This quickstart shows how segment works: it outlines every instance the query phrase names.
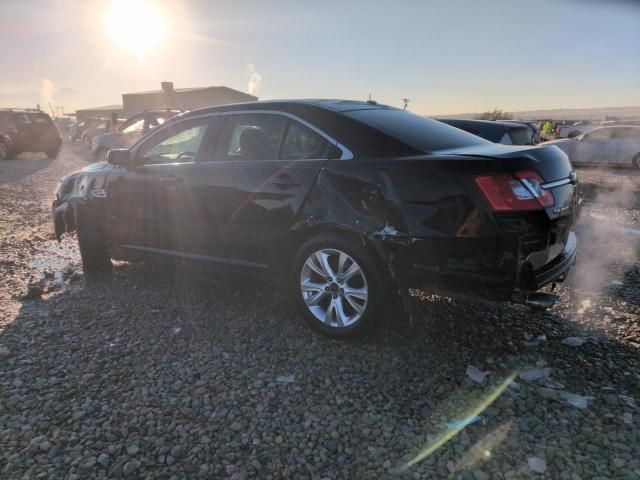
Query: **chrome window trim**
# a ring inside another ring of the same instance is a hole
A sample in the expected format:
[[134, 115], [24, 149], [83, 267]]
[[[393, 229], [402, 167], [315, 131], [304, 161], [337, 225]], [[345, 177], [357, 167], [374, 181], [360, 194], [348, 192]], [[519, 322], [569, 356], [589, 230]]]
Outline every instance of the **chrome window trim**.
[[[334, 145], [341, 150], [342, 154], [338, 160], [350, 160], [354, 158], [353, 153], [346, 147], [317, 127], [303, 119], [291, 113], [275, 110], [239, 110], [237, 111], [215, 112], [190, 116], [171, 122], [168, 121], [159, 128], [154, 129], [149, 135], [140, 140], [136, 145], [132, 146], [131, 151], [137, 152], [141, 146], [163, 130], [170, 127], [172, 125], [176, 125], [186, 121], [194, 120], [211, 117], [216, 117], [229, 115], [252, 114], [263, 114], [280, 115], [295, 120], [321, 136], [330, 143]], [[210, 162], [198, 162], [201, 163], [212, 163]], [[308, 159], [311, 160], [319, 160], [317, 159]]]

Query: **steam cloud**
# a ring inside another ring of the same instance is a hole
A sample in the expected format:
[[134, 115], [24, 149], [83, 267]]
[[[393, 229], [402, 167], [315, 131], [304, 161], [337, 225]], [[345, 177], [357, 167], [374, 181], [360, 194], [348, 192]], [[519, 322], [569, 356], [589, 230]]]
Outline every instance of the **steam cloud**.
[[247, 87], [247, 92], [252, 95], [257, 95], [258, 92], [261, 85], [262, 79], [262, 75], [257, 72], [254, 64], [250, 63], [251, 64], [247, 64], [247, 71], [249, 74], [249, 79]]
[[634, 207], [636, 201], [636, 192], [622, 189], [615, 191], [597, 193], [594, 204], [603, 207], [602, 213], [598, 212], [590, 213], [584, 212], [582, 217], [577, 227], [580, 255], [571, 277], [572, 283], [586, 294], [597, 294], [601, 292], [609, 285], [612, 280], [619, 280], [616, 276], [640, 259], [639, 251], [640, 243], [637, 230], [626, 228], [624, 224], [611, 217], [612, 207], [623, 210]]
[[54, 101], [53, 97], [54, 89], [54, 85], [52, 81], [46, 78], [43, 78], [41, 84], [41, 95], [40, 93], [42, 104], [42, 109], [45, 110], [50, 108], [53, 109]]

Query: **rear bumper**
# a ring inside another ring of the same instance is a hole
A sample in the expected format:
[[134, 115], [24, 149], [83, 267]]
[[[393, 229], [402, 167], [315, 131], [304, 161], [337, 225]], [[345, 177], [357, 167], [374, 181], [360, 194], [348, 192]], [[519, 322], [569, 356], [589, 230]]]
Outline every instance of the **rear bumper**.
[[536, 270], [532, 269], [531, 265], [524, 257], [519, 261], [505, 248], [502, 255], [486, 260], [487, 254], [491, 247], [483, 242], [479, 242], [474, 248], [467, 244], [467, 251], [474, 250], [480, 261], [458, 261], [444, 255], [437, 259], [427, 259], [425, 254], [432, 246], [413, 245], [405, 250], [399, 249], [393, 254], [393, 260], [390, 265], [397, 280], [405, 288], [420, 288], [452, 297], [457, 297], [481, 301], [499, 302], [521, 297], [528, 292], [533, 292], [551, 283], [563, 281], [576, 260], [577, 240], [574, 233], [570, 231], [563, 251], [552, 260]]
[[570, 232], [564, 249], [560, 255], [550, 262], [534, 272], [534, 276], [535, 288], [538, 289], [548, 284], [563, 280], [566, 275], [575, 262], [577, 253], [577, 239], [574, 232]]

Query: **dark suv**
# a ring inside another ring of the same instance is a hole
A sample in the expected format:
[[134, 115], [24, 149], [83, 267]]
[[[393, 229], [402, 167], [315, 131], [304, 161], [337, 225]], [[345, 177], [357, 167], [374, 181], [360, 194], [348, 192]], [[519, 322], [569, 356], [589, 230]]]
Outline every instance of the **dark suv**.
[[43, 152], [50, 158], [54, 158], [58, 155], [62, 142], [59, 132], [49, 116], [43, 112], [35, 110], [0, 109], [0, 160], [10, 159], [22, 152]]

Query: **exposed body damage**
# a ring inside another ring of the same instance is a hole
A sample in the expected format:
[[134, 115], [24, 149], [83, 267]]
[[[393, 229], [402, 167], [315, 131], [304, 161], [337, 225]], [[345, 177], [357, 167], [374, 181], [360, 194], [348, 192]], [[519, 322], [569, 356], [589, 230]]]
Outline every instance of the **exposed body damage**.
[[[339, 262], [352, 257], [321, 242], [335, 242], [379, 272], [384, 281], [403, 293], [413, 287], [457, 297], [492, 302], [510, 300], [535, 305], [533, 293], [546, 284], [562, 280], [575, 259], [576, 243], [571, 229], [579, 210], [579, 189], [568, 157], [555, 147], [511, 147], [495, 145], [448, 126], [414, 116], [399, 119], [410, 123], [391, 132], [402, 136], [414, 123], [432, 133], [439, 150], [420, 152], [423, 135], [408, 135], [406, 144], [381, 132], [376, 115], [371, 120], [373, 128], [339, 111], [355, 103], [356, 113], [387, 113], [404, 116], [393, 109], [355, 102], [329, 107], [301, 103], [269, 102], [214, 108], [175, 117], [127, 150], [111, 151], [109, 160], [89, 167], [62, 180], [53, 206], [56, 235], [75, 230], [81, 217], [111, 258], [176, 260], [208, 265], [278, 271], [288, 275], [316, 238], [322, 255], [342, 255]], [[304, 137], [278, 143], [269, 154], [269, 139], [283, 134], [272, 125], [305, 130]], [[342, 287], [325, 274], [327, 296], [337, 299]], [[199, 127], [210, 140], [197, 147], [186, 143]], [[259, 149], [243, 137], [261, 138], [265, 145]], [[163, 138], [188, 139], [163, 146]], [[267, 160], [247, 158], [253, 154], [273, 157]], [[306, 157], [296, 158], [304, 147], [311, 151]], [[321, 270], [307, 261], [306, 272]], [[550, 301], [537, 298], [538, 306], [549, 306]], [[226, 139], [238, 124], [243, 129]], [[374, 147], [382, 156], [371, 157]], [[293, 279], [308, 276], [304, 270]], [[319, 132], [310, 140], [312, 127]]]

